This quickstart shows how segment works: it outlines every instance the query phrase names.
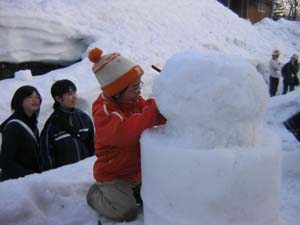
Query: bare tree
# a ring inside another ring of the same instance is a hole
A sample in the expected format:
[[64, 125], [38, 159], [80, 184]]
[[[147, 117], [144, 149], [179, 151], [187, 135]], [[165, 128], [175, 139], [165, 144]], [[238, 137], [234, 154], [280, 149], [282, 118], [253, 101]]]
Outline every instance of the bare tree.
[[291, 20], [296, 20], [297, 17], [299, 12], [299, 0], [287, 0], [288, 13], [287, 18]]
[[300, 0], [274, 0], [273, 5], [273, 19], [277, 20], [277, 19], [281, 18], [285, 18], [291, 20], [296, 20], [300, 15]]

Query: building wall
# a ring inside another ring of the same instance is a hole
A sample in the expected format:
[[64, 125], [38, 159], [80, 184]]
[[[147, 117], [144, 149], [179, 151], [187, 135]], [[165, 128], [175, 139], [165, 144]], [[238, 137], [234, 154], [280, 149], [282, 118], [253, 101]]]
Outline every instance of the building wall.
[[258, 10], [258, 1], [250, 1], [253, 2], [249, 4], [248, 7], [248, 19], [253, 23], [255, 23], [261, 20], [266, 17], [270, 17], [271, 13], [271, 4], [269, 3], [265, 3], [265, 12], [262, 12]]
[[270, 17], [271, 13], [271, 7], [272, 1], [270, 0], [263, 0], [264, 3], [265, 1], [265, 12], [258, 11], [258, 2], [261, 0], [217, 0], [229, 8], [241, 17], [248, 19], [253, 23], [257, 22], [262, 19], [266, 17]]

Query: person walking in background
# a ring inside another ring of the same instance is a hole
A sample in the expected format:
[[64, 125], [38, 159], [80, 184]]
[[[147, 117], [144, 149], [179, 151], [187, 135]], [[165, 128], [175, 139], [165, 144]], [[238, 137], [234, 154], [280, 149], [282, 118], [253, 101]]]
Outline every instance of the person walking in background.
[[40, 95], [36, 88], [31, 86], [21, 86], [14, 94], [11, 103], [12, 115], [7, 118], [0, 126], [0, 131], [2, 134], [2, 142], [0, 156], [0, 166], [1, 170], [0, 177], [0, 181], [22, 177], [31, 174], [40, 172], [39, 153], [38, 141], [39, 139], [39, 133], [37, 125], [40, 108], [42, 100]]
[[89, 52], [89, 59], [94, 63], [93, 70], [102, 89], [102, 93], [93, 104], [92, 109], [95, 128], [95, 152], [97, 157], [94, 167], [94, 176], [96, 183], [91, 186], [87, 194], [87, 203], [99, 213], [104, 216], [113, 220], [120, 221], [130, 221], [135, 219], [138, 214], [138, 207], [137, 203], [141, 203], [140, 193], [141, 181], [140, 136], [145, 129], [165, 123], [165, 119], [158, 110], [154, 99], [146, 100], [140, 96], [142, 83], [141, 78], [143, 73], [143, 69], [118, 53], [102, 55], [102, 49], [96, 48]]
[[51, 94], [55, 102], [53, 106], [54, 111], [46, 122], [41, 134], [40, 147], [41, 151], [42, 167], [43, 171], [74, 163], [93, 155], [94, 153], [94, 129], [92, 121], [88, 115], [76, 107], [77, 103], [77, 89], [74, 83], [67, 79], [56, 81], [51, 88]]
[[295, 86], [295, 85], [299, 85], [299, 80], [297, 76], [299, 69], [298, 55], [297, 54], [293, 54], [289, 62], [284, 65], [281, 70], [281, 71], [283, 78], [283, 94], [285, 94], [289, 91], [293, 91]]
[[281, 74], [280, 73], [281, 64], [278, 59], [279, 59], [280, 54], [279, 50], [274, 50], [272, 54], [272, 58], [269, 63], [270, 77], [270, 85], [269, 92], [271, 97], [276, 95]]

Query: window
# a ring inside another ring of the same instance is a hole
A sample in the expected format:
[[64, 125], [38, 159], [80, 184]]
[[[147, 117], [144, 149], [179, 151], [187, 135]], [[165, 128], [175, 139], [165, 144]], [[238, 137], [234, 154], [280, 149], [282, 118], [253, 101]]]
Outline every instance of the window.
[[266, 5], [264, 0], [258, 0], [257, 5], [257, 11], [263, 13], [267, 12], [266, 11]]

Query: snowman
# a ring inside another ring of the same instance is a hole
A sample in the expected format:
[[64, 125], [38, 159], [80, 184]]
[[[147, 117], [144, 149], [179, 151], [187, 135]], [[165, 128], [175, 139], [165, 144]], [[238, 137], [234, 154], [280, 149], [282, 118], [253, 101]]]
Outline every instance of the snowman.
[[264, 122], [264, 118], [269, 100], [268, 89], [262, 78], [248, 61], [237, 56], [213, 52], [202, 52], [191, 50], [176, 54], [168, 60], [159, 77], [154, 82], [153, 93], [160, 111], [168, 120], [164, 126], [150, 129], [144, 132], [141, 139], [142, 171], [142, 196], [144, 203], [144, 225], [277, 225], [279, 218], [281, 173], [281, 143], [278, 137]]

